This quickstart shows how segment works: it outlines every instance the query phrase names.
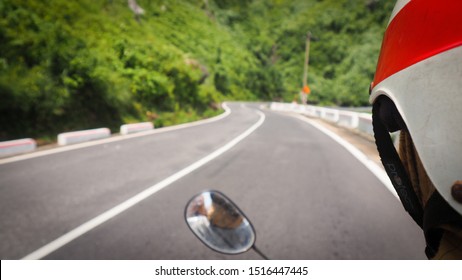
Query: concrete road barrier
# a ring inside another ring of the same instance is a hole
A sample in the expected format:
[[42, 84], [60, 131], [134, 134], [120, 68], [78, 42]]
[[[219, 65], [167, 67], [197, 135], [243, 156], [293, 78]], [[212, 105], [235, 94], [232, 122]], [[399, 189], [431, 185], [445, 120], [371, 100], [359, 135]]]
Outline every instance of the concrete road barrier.
[[358, 130], [371, 135], [374, 135], [372, 123], [372, 115], [363, 113], [358, 115]]
[[126, 124], [121, 126], [120, 129], [120, 134], [124, 135], [132, 133], [136, 133], [138, 132], [150, 130], [154, 129], [154, 126], [152, 122], [144, 122], [142, 123]]
[[358, 126], [358, 113], [346, 111], [340, 111], [339, 114], [339, 118], [337, 122], [338, 125], [349, 128], [357, 128]]
[[338, 122], [341, 115], [338, 110], [330, 109], [325, 109], [322, 113], [322, 115], [323, 119], [327, 120], [331, 122]]
[[26, 138], [24, 139], [23, 139], [7, 141], [0, 142], [0, 157], [10, 156], [13, 155], [30, 152], [34, 151], [36, 149], [37, 145], [35, 140], [30, 138]]
[[110, 137], [111, 134], [109, 129], [107, 128], [97, 128], [99, 129], [94, 129], [86, 130], [71, 132], [62, 133], [58, 135], [58, 144], [61, 145], [66, 145], [79, 143], [94, 140], [106, 138]]
[[372, 119], [371, 114], [361, 113], [355, 112], [322, 107], [307, 105], [302, 105], [291, 103], [285, 103], [273, 102], [270, 106], [271, 110], [280, 111], [292, 112], [323, 119], [351, 129], [356, 129], [369, 134], [373, 136]]

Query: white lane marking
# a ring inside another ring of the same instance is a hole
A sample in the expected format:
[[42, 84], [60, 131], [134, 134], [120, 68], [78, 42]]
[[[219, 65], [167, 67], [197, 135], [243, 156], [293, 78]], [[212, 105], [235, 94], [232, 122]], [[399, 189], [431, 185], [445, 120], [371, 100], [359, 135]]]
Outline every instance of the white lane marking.
[[310, 124], [322, 132], [330, 137], [335, 141], [341, 145], [363, 164], [367, 168], [376, 176], [395, 197], [399, 200], [399, 198], [386, 172], [373, 161], [368, 158], [365, 154], [349, 143], [336, 134], [317, 123], [305, 117], [298, 115], [290, 115]]
[[228, 143], [212, 153], [189, 166], [183, 169], [160, 182], [154, 185], [94, 218], [88, 221], [49, 243], [24, 257], [23, 259], [40, 259], [44, 257], [91, 230], [130, 208], [164, 188], [201, 167], [209, 162], [213, 160], [232, 148], [247, 137], [263, 124], [266, 115], [257, 109], [257, 112], [260, 117], [258, 121], [248, 129]]
[[59, 147], [48, 150], [33, 152], [33, 153], [15, 156], [10, 158], [0, 159], [0, 165], [15, 162], [54, 154], [88, 147], [120, 141], [144, 136], [167, 132], [196, 126], [218, 121], [230, 115], [231, 110], [225, 102], [222, 105], [225, 112], [222, 114], [212, 118], [207, 119], [194, 122], [156, 129], [152, 130], [133, 134], [116, 136], [109, 138], [76, 144], [69, 146]]

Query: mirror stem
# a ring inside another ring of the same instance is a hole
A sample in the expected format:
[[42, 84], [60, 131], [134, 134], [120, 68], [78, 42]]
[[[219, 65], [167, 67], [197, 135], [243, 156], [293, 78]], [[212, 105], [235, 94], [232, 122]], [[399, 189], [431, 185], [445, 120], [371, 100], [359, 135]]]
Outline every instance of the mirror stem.
[[264, 259], [267, 260], [269, 260], [269, 258], [265, 255], [257, 248], [255, 244], [252, 246], [252, 247], [254, 251]]

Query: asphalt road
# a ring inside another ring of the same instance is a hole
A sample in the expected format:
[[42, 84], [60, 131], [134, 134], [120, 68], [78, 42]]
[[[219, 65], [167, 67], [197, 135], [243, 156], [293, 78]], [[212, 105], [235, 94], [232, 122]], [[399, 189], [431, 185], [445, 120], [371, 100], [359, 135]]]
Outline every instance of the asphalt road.
[[[336, 142], [311, 125], [292, 116], [261, 109], [255, 104], [230, 103], [231, 115], [215, 122], [174, 130], [161, 130], [157, 133], [133, 138], [101, 143], [90, 146], [8, 163], [0, 163], [0, 259], [20, 259], [41, 248], [46, 248], [40, 257], [47, 259], [260, 259], [254, 251], [234, 256], [220, 254], [205, 247], [189, 230], [183, 219], [184, 206], [190, 197], [205, 189], [216, 189], [225, 193], [238, 204], [252, 222], [257, 232], [256, 246], [272, 259], [425, 259], [422, 233], [404, 211], [400, 203], [367, 168]], [[218, 150], [240, 135], [242, 141], [223, 153], [180, 175], [167, 184], [165, 180]], [[165, 183], [150, 195], [114, 214], [114, 208], [147, 189], [157, 186], [159, 182]], [[101, 222], [93, 224], [86, 223], [108, 210], [113, 214]], [[82, 225], [87, 225], [86, 229], [70, 237], [68, 233]], [[68, 236], [62, 241], [51, 250], [49, 243], [63, 236]], [[242, 134], [252, 127], [256, 129], [245, 138]]]

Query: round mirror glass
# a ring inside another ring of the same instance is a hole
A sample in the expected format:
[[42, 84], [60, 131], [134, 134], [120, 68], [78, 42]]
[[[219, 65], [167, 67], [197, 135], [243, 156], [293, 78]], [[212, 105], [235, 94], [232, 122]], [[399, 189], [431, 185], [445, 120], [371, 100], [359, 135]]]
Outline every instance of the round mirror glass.
[[255, 232], [251, 224], [240, 210], [231, 200], [221, 193], [216, 191], [207, 191], [194, 196], [188, 203], [185, 210], [185, 216], [186, 222], [194, 234], [206, 245], [216, 251], [227, 254], [237, 254], [242, 253], [252, 248], [255, 241]]

